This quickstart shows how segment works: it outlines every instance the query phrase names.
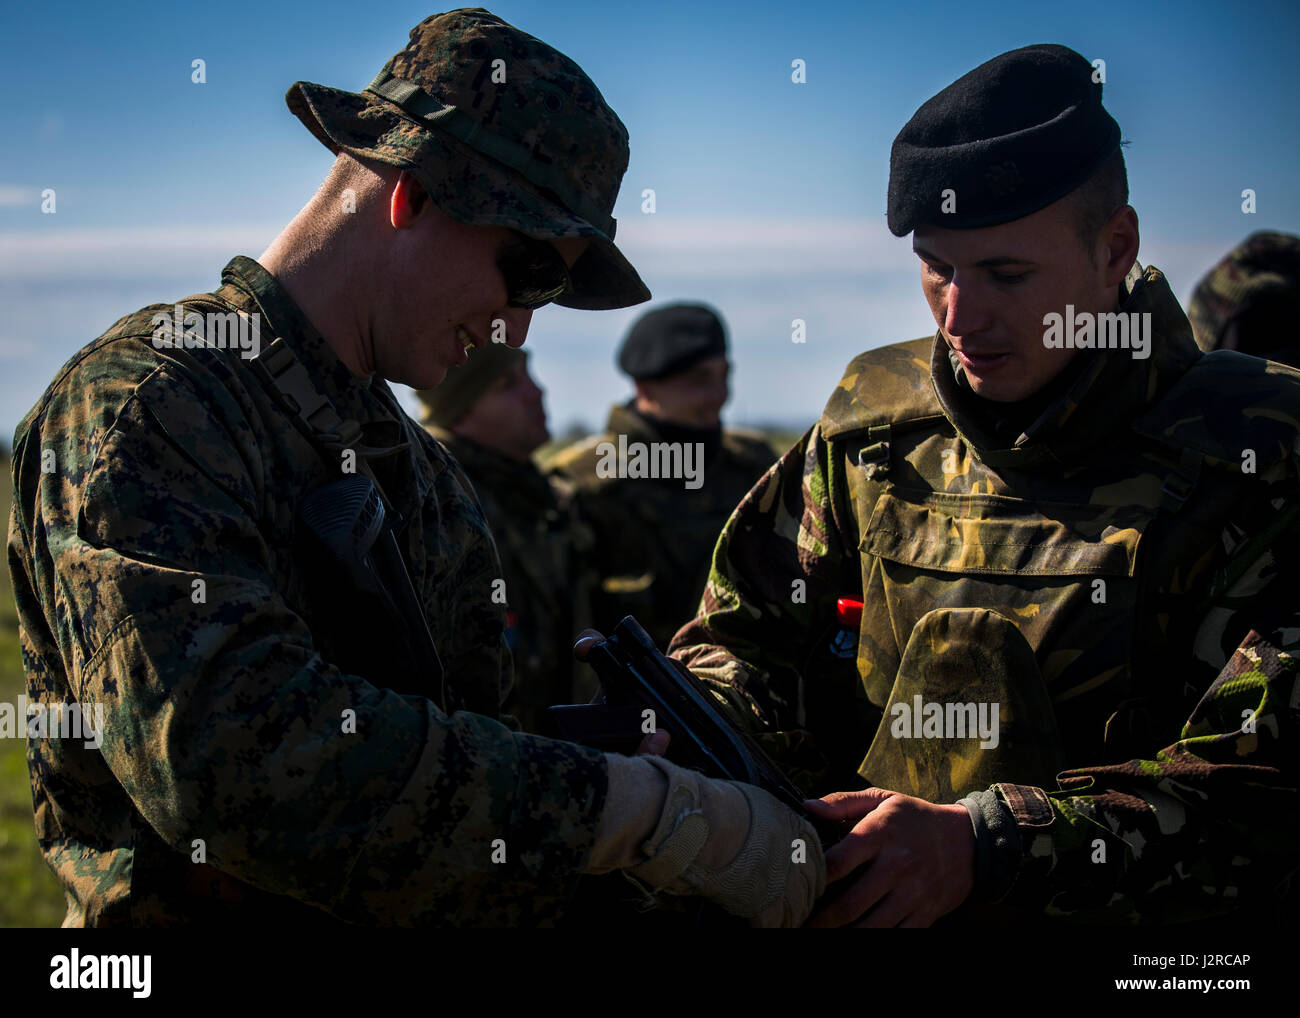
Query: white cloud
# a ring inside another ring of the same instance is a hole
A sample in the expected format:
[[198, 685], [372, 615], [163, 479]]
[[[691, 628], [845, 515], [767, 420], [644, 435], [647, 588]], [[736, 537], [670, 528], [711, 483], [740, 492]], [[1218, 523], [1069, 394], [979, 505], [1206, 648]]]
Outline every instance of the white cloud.
[[[647, 216], [623, 223], [617, 241], [654, 292], [654, 303], [699, 299], [717, 307], [729, 324], [736, 370], [734, 395], [726, 416], [733, 422], [785, 420], [804, 425], [816, 417], [847, 361], [862, 350], [932, 333], [934, 324], [921, 294], [916, 262], [907, 239], [892, 238], [883, 223], [864, 220], [721, 219], [682, 221]], [[278, 223], [65, 230], [52, 221], [47, 228], [0, 232], [0, 281], [16, 285], [24, 318], [5, 327], [0, 360], [26, 365], [2, 383], [6, 403], [26, 408], [44, 386], [58, 363], [117, 317], [143, 305], [214, 285], [220, 268], [234, 253], [259, 254], [280, 229]], [[614, 369], [615, 352], [629, 324], [652, 304], [596, 314], [549, 307], [535, 315], [525, 349], [533, 353], [533, 370], [545, 388], [553, 426], [578, 418], [599, 426], [610, 403], [627, 397], [631, 387]], [[1231, 247], [1202, 241], [1171, 243], [1147, 237], [1141, 257], [1166, 270], [1177, 296], [1186, 297], [1197, 278]], [[807, 342], [799, 346], [790, 341], [790, 321], [798, 316], [807, 322]]]
[[712, 278], [747, 278], [767, 273], [791, 276], [819, 275], [828, 272], [853, 274], [897, 267], [911, 258], [909, 240], [892, 237], [883, 220], [843, 219], [705, 219], [675, 220], [644, 216], [631, 222], [624, 221], [615, 241], [645, 277], [651, 267], [669, 278], [702, 273]]
[[[651, 284], [700, 277], [715, 279], [750, 279], [769, 274], [786, 278], [837, 273], [850, 275], [906, 265], [911, 256], [909, 242], [890, 236], [882, 221], [825, 219], [795, 220], [770, 219], [756, 220], [731, 219], [657, 220], [648, 216], [623, 225], [617, 242]], [[259, 253], [277, 233], [280, 224], [183, 225], [93, 229], [62, 229], [54, 215], [40, 229], [0, 232], [0, 273], [9, 278], [116, 275], [175, 274], [178, 262], [208, 261], [242, 251]], [[29, 189], [0, 187], [0, 205], [35, 201], [37, 193]]]
[[[623, 223], [616, 241], [660, 299], [661, 294], [747, 284], [754, 300], [785, 305], [784, 289], [806, 290], [808, 277], [852, 279], [864, 285], [887, 274], [902, 273], [914, 279], [915, 265], [908, 238], [893, 238], [882, 219], [706, 219], [678, 220], [643, 216]], [[173, 276], [181, 272], [210, 271], [213, 261], [220, 266], [235, 253], [259, 254], [283, 225], [272, 223], [62, 229], [55, 215], [38, 229], [0, 232], [0, 278], [37, 279]], [[1166, 267], [1177, 291], [1183, 292], [1228, 249], [1209, 243], [1164, 244], [1149, 238], [1143, 243], [1142, 258]], [[38, 201], [38, 191], [0, 184], [0, 207]]]
[[60, 229], [56, 214], [48, 217], [48, 228], [0, 232], [0, 279], [54, 281], [75, 278], [129, 278], [170, 277], [196, 271], [211, 271], [214, 262], [218, 270], [235, 253], [259, 254], [278, 231], [278, 226], [251, 224], [95, 229]]
[[30, 204], [34, 205], [39, 199], [39, 193], [35, 189], [9, 185], [0, 185], [0, 208], [7, 207], [19, 207]]

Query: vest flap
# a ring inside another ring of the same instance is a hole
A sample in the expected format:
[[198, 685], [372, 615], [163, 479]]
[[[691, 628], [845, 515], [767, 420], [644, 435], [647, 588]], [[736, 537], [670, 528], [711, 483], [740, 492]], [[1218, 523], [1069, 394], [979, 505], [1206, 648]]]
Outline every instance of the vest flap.
[[[1096, 509], [1085, 505], [1074, 512], [1054, 512], [1055, 519], [1040, 515], [1030, 503], [990, 496], [937, 496], [919, 505], [888, 492], [881, 494], [859, 546], [862, 551], [887, 560], [932, 571], [957, 574], [1000, 574], [1029, 576], [1132, 575], [1142, 527], [1151, 513], [1140, 510], [1117, 514], [1113, 508], [1106, 513], [1111, 522], [1103, 524]], [[1081, 518], [1068, 522], [1061, 520], [1076, 515]]]
[[883, 424], [897, 424], [919, 418], [943, 415], [933, 389], [930, 366], [934, 337], [927, 337], [863, 352], [852, 360], [831, 396], [819, 422], [822, 435], [828, 440]]

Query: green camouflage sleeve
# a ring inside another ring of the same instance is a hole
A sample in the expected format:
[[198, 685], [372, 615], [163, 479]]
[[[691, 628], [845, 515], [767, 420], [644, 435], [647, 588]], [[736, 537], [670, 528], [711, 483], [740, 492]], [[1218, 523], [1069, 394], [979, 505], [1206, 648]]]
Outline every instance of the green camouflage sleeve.
[[[854, 774], [857, 761], [836, 758], [840, 748], [851, 743], [836, 734], [868, 705], [858, 695], [853, 664], [823, 657], [819, 651], [833, 636], [836, 598], [856, 595], [860, 582], [846, 536], [857, 530], [850, 508], [830, 496], [849, 487], [832, 474], [839, 469], [816, 425], [774, 464], [740, 503], [719, 538], [697, 616], [677, 633], [668, 650], [702, 679], [806, 792], [819, 794], [863, 784]], [[806, 697], [804, 684], [807, 673], [816, 672], [819, 694], [815, 704]]]
[[1058, 775], [1059, 791], [1003, 784], [971, 797], [978, 827], [1007, 830], [1007, 813], [1019, 836], [1001, 839], [987, 860], [981, 897], [1076, 921], [1112, 923], [1175, 922], [1270, 905], [1300, 863], [1300, 757], [1296, 749], [1300, 735], [1300, 598], [1296, 595], [1300, 564], [1294, 526], [1221, 597], [1220, 604], [1249, 601], [1255, 618], [1234, 617], [1226, 628], [1212, 611], [1206, 621], [1218, 632], [1249, 629], [1171, 743], [1146, 760], [1071, 769]]
[[[463, 711], [447, 717], [428, 699], [394, 693], [339, 670], [314, 651], [311, 632], [278, 591], [273, 567], [285, 544], [258, 524], [268, 482], [256, 432], [226, 393], [211, 394], [162, 364], [144, 379], [116, 377], [110, 361], [86, 358], [19, 439], [14, 451], [16, 491], [10, 558], [37, 619], [50, 628], [39, 644], [60, 660], [36, 660], [24, 638], [27, 669], [66, 675], [71, 698], [103, 707], [103, 792], [79, 799], [86, 810], [102, 809], [107, 796], [125, 794], [136, 817], [187, 858], [202, 839], [208, 863], [256, 887], [300, 900], [348, 921], [372, 924], [508, 925], [537, 923], [557, 914], [585, 866], [607, 788], [602, 754], [571, 745], [511, 732], [495, 720]], [[196, 460], [172, 435], [207, 435], [207, 454]], [[63, 879], [101, 880], [102, 874], [76, 872]], [[106, 846], [123, 832], [106, 831]]]

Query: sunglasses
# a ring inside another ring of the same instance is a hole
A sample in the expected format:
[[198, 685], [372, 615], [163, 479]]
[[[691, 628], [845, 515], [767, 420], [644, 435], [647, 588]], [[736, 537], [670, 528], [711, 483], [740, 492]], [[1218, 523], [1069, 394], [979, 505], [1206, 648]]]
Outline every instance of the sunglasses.
[[549, 243], [512, 231], [517, 241], [502, 249], [497, 258], [497, 265], [505, 281], [508, 295], [507, 306], [528, 309], [539, 308], [551, 302], [571, 288], [571, 281], [566, 264], [554, 247]]

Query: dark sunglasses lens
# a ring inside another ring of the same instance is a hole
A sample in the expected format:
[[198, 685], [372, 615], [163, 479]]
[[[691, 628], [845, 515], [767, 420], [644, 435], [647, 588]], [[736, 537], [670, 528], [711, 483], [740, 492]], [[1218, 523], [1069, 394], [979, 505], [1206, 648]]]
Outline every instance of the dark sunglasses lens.
[[553, 301], [569, 288], [570, 283], [566, 266], [556, 251], [550, 245], [521, 235], [519, 245], [508, 248], [499, 258], [498, 264], [508, 288], [508, 306], [530, 309], [535, 309]]
[[562, 284], [545, 290], [533, 288], [522, 289], [513, 294], [507, 306], [526, 309], [537, 309], [552, 302], [567, 290], [567, 285]]

